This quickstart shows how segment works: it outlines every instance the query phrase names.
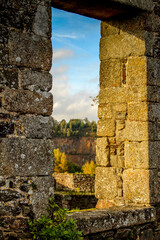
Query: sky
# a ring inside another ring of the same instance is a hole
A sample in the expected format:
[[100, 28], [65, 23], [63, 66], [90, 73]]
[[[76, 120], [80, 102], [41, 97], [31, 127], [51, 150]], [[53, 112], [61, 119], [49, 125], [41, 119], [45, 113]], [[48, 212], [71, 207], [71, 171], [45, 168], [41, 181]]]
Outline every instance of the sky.
[[52, 91], [54, 99], [53, 114], [54, 119], [59, 121], [63, 119], [69, 120], [75, 118], [83, 119], [86, 117], [90, 120], [97, 120], [97, 105], [91, 106], [92, 102], [90, 96], [94, 97], [98, 94], [99, 88], [99, 51], [100, 29], [100, 21], [94, 19], [52, 8], [52, 37], [53, 59], [51, 73], [53, 76], [53, 86]]

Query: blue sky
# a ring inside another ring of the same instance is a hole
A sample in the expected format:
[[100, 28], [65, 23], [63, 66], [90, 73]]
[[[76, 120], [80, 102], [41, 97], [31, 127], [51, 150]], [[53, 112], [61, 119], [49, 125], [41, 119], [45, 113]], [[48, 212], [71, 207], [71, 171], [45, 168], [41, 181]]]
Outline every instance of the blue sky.
[[53, 58], [53, 62], [51, 72], [53, 75], [53, 88], [52, 90], [54, 98], [54, 102], [53, 117], [58, 120], [64, 119], [68, 120], [71, 118], [82, 118], [88, 117], [89, 120], [97, 120], [97, 106], [91, 107], [92, 102], [89, 96], [97, 96], [99, 88], [98, 84], [99, 68], [99, 51], [100, 29], [100, 21], [64, 11], [52, 8], [52, 36]]

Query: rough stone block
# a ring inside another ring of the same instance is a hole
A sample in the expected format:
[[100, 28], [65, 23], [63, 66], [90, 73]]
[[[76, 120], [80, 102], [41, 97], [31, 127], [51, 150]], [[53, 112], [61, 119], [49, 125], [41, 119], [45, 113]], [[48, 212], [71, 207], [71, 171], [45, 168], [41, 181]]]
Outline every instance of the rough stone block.
[[121, 79], [122, 81], [121, 72], [121, 61], [119, 60], [114, 59], [112, 60], [101, 61], [100, 68], [100, 87], [104, 88], [109, 87], [120, 87], [121, 85]]
[[147, 89], [147, 93], [148, 97], [147, 95], [147, 100], [150, 102], [160, 102], [160, 87], [156, 86], [148, 86]]
[[142, 102], [138, 103], [129, 103], [128, 106], [128, 119], [132, 121], [148, 121], [149, 116], [147, 115], [149, 115], [148, 112], [148, 104], [145, 102]]
[[160, 102], [160, 88], [156, 86], [145, 86], [141, 87], [135, 86], [137, 87], [128, 87], [127, 96], [127, 101], [130, 102], [146, 102], [144, 101], [153, 102]]
[[143, 170], [135, 169], [137, 170], [129, 169], [128, 170], [124, 170], [123, 175], [123, 189], [125, 202], [131, 204], [143, 204], [156, 203], [160, 201], [159, 186], [160, 179], [159, 178], [159, 173], [155, 170]]
[[[148, 100], [148, 97], [147, 86], [139, 87], [141, 86], [134, 86], [136, 87], [132, 86], [134, 87], [128, 87], [127, 90], [127, 102], [144, 102]], [[151, 89], [152, 91], [152, 88]]]
[[125, 139], [129, 141], [145, 141], [149, 139], [148, 122], [131, 121], [127, 121], [126, 124]]
[[96, 173], [95, 178], [96, 176], [95, 183], [95, 194], [98, 199], [101, 199], [112, 200], [118, 196], [118, 181], [119, 179], [116, 172], [116, 169], [111, 167], [97, 167], [96, 169]]
[[37, 35], [30, 34], [17, 32], [15, 31], [11, 31], [9, 37], [9, 43], [8, 41], [9, 49], [9, 63], [12, 64], [25, 67], [38, 68], [46, 70], [50, 70], [52, 62], [52, 53], [51, 40], [47, 38], [43, 38]]
[[147, 59], [144, 55], [144, 57], [132, 57], [128, 58], [127, 64], [127, 68], [126, 70], [127, 72], [126, 77], [126, 81], [128, 85], [133, 86], [138, 86], [147, 85]]
[[51, 34], [50, 35], [51, 30], [50, 32], [51, 22], [50, 11], [50, 7], [49, 8], [45, 6], [39, 5], [38, 4], [37, 9], [35, 16], [33, 27], [33, 32], [38, 35], [41, 36], [45, 37], [49, 37]]
[[123, 186], [124, 198], [127, 204], [128, 203], [134, 203], [141, 204], [150, 203], [150, 195], [149, 180], [150, 182], [149, 175], [150, 171], [148, 170], [139, 170], [127, 169], [129, 170], [124, 170], [123, 175]]
[[150, 121], [160, 121], [160, 103], [149, 103], [148, 110], [148, 117]]
[[47, 72], [42, 72], [34, 71], [27, 69], [26, 70], [22, 70], [20, 74], [21, 84], [24, 89], [33, 90], [39, 90], [46, 91], [50, 91], [52, 87], [52, 76], [51, 74]]
[[5, 176], [9, 177], [16, 176], [26, 176], [51, 175], [53, 172], [53, 146], [51, 141], [49, 140], [33, 140], [18, 138], [3, 138], [5, 139], [0, 139], [0, 160], [1, 172], [1, 176]]
[[147, 76], [148, 80], [147, 81], [148, 85], [151, 85], [160, 86], [160, 59], [153, 58], [149, 58], [148, 56], [147, 61]]
[[120, 103], [118, 104], [114, 104], [113, 106], [113, 110], [116, 112], [126, 112], [127, 110], [127, 105], [122, 103], [123, 104]]
[[107, 118], [111, 119], [113, 116], [111, 104], [107, 103], [109, 104], [101, 105], [99, 105], [98, 108], [98, 115], [99, 119], [109, 119]]
[[17, 89], [18, 87], [18, 73], [17, 69], [8, 69], [2, 68], [4, 69], [0, 69], [0, 84], [4, 86], [8, 86], [6, 87]]
[[53, 197], [54, 180], [52, 176], [41, 176], [33, 179], [33, 181], [32, 181], [35, 186], [35, 189], [33, 189], [33, 193], [31, 195], [31, 202], [33, 206], [33, 212], [35, 216], [36, 220], [37, 219], [43, 214], [49, 215], [48, 214], [47, 208], [49, 204], [49, 197]]
[[115, 121], [112, 119], [107, 119], [105, 120], [99, 120], [97, 124], [97, 135], [100, 136], [104, 137], [107, 136], [111, 137], [115, 135]]
[[110, 103], [126, 103], [127, 101], [127, 89], [125, 88], [115, 87], [111, 87], [113, 88], [103, 88], [105, 89], [101, 88], [100, 90], [99, 99], [99, 104]]
[[14, 90], [8, 89], [5, 91], [4, 100], [4, 108], [8, 110], [8, 111], [26, 113], [33, 113], [43, 115], [51, 115], [52, 112], [53, 98], [52, 94], [47, 92], [33, 92], [26, 90]]
[[101, 38], [100, 45], [100, 60], [104, 60], [112, 58], [119, 58], [123, 59], [128, 57], [131, 56], [140, 56], [145, 55], [145, 50], [146, 50], [144, 38], [140, 38], [133, 35], [127, 34], [122, 34], [118, 35], [109, 35], [111, 36]]
[[28, 138], [39, 139], [46, 138], [48, 139], [53, 138], [53, 121], [52, 117], [34, 116], [21, 116], [16, 120], [15, 121], [15, 130], [17, 135], [24, 136]]
[[107, 138], [103, 137], [104, 138], [97, 138], [96, 147], [96, 164], [99, 166], [109, 166], [109, 146]]
[[[141, 224], [150, 223], [154, 221], [155, 221], [156, 217], [155, 208], [153, 207], [137, 207], [131, 206], [133, 207], [129, 207], [125, 208], [126, 207], [110, 208], [101, 210], [87, 211], [74, 212], [69, 215], [68, 218], [72, 217], [73, 219], [77, 220], [78, 229], [82, 231], [84, 235], [88, 235], [93, 237], [90, 238], [93, 240], [100, 239], [104, 239], [104, 240], [108, 239], [108, 236], [102, 235], [99, 239], [99, 234], [100, 232], [104, 234], [107, 233], [107, 230], [119, 229], [124, 230], [125, 227], [129, 227], [137, 225], [145, 226]], [[113, 240], [117, 239], [114, 234], [114, 237], [112, 238], [111, 239], [109, 235], [109, 239]], [[95, 234], [95, 233], [99, 233], [98, 234], [97, 238], [94, 237], [96, 235], [91, 235], [89, 234]], [[146, 239], [144, 240], [148, 240], [150, 239]]]
[[160, 169], [160, 141], [156, 141], [152, 142], [149, 142], [149, 164], [150, 168]]
[[153, 165], [151, 166], [150, 167], [149, 160], [149, 143], [148, 141], [145, 141], [141, 142], [125, 142], [125, 162], [126, 168], [134, 168], [147, 169], [151, 167], [155, 167], [155, 164], [151, 163]]
[[111, 35], [115, 35], [119, 34], [120, 30], [119, 28], [120, 26], [119, 21], [115, 21], [109, 20], [105, 22], [103, 20], [101, 23], [101, 36], [104, 37]]

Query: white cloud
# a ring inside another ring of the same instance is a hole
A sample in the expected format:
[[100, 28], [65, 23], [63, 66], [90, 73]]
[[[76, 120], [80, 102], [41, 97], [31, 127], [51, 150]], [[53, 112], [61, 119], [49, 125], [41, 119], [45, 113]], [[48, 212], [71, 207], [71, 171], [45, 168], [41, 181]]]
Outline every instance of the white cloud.
[[78, 118], [83, 119], [86, 117], [91, 120], [97, 120], [97, 106], [91, 106], [92, 102], [92, 100], [88, 97], [91, 95], [95, 95], [96, 97], [97, 92], [94, 93], [94, 92], [87, 90], [80, 91], [75, 93], [76, 94], [71, 94], [71, 87], [69, 83], [69, 80], [66, 73], [67, 69], [63, 68], [64, 71], [59, 74], [59, 70], [55, 69], [55, 74], [51, 71], [53, 75], [54, 81], [54, 85], [52, 91], [54, 99], [53, 113], [53, 117], [57, 120], [66, 119], [67, 121], [72, 118]]
[[74, 52], [72, 50], [68, 49], [60, 48], [62, 49], [58, 49], [53, 52], [53, 61], [55, 61], [70, 57], [73, 57], [74, 56]]
[[70, 34], [71, 35], [67, 34], [58, 34], [54, 33], [54, 35], [55, 37], [64, 38], [77, 39], [78, 37], [76, 35]]
[[[70, 70], [70, 66], [68, 63], [59, 65], [56, 62], [51, 70], [51, 74], [53, 75], [53, 86], [52, 91], [54, 100], [53, 111], [53, 116], [56, 120], [60, 120], [65, 119], [68, 121], [72, 118], [78, 118], [83, 119], [86, 117], [90, 120], [97, 120], [97, 106], [91, 106], [92, 102], [93, 103], [89, 96], [96, 96], [98, 93], [98, 85], [96, 90], [93, 86], [95, 81], [95, 79], [87, 80], [89, 81], [85, 83], [84, 89], [87, 88], [86, 90], [80, 90], [76, 89], [76, 92], [72, 89], [74, 85], [77, 88], [83, 84], [79, 85], [79, 83], [76, 84], [76, 75], [75, 77], [75, 81], [71, 86], [70, 84], [68, 72], [69, 68]], [[62, 60], [69, 57], [73, 57], [74, 56], [74, 52], [68, 49], [58, 49], [57, 51], [56, 49], [54, 56], [54, 60]], [[86, 77], [86, 74], [90, 74], [92, 69], [93, 69], [93, 66], [87, 66], [86, 69], [82, 68], [82, 72]], [[92, 87], [88, 87], [88, 82], [89, 84]], [[81, 73], [82, 77], [83, 79], [83, 75]]]

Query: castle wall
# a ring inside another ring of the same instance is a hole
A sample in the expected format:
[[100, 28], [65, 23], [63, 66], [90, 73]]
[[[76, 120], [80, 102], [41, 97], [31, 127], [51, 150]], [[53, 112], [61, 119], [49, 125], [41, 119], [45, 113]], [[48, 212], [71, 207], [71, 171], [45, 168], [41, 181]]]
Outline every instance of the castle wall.
[[[74, 12], [105, 20], [102, 24], [101, 32], [102, 36], [100, 43], [100, 58], [101, 62], [100, 71], [99, 115], [97, 148], [96, 195], [98, 199], [97, 208], [105, 208], [109, 206], [119, 206], [118, 215], [108, 209], [109, 213], [103, 212], [102, 217], [103, 221], [102, 228], [95, 230], [95, 234], [119, 227], [120, 228], [149, 223], [158, 228], [156, 221], [159, 221], [159, 207], [160, 197], [159, 192], [160, 126], [160, 31], [160, 4], [158, 0], [138, 1], [124, 0], [110, 1], [111, 5], [103, 5], [101, 1], [95, 4], [93, 12], [92, 2], [88, 1], [82, 2], [83, 8], [79, 8], [79, 1], [74, 1]], [[0, 140], [0, 239], [29, 239], [27, 222], [30, 217], [38, 218], [42, 213], [46, 213], [46, 209], [48, 205], [48, 197], [53, 194], [53, 146], [51, 141], [52, 135], [51, 131], [53, 124], [51, 116], [53, 100], [50, 90], [53, 83], [49, 72], [52, 64], [51, 29], [51, 0], [11, 0], [1, 0], [0, 45], [0, 125], [1, 129]], [[148, 210], [142, 209], [142, 217], [141, 211], [131, 212], [131, 216], [137, 216], [136, 220], [132, 219], [125, 224], [116, 225], [112, 224], [108, 229], [108, 224], [113, 223], [112, 219], [118, 218], [125, 215], [120, 207], [121, 205], [126, 209], [128, 205], [135, 206], [138, 210], [138, 206], [148, 206]], [[93, 220], [99, 218], [98, 211], [92, 212], [87, 224], [89, 230], [92, 223], [97, 224]], [[65, 9], [72, 10], [66, 1], [59, 1], [65, 3]], [[105, 17], [117, 16], [111, 20], [106, 21]], [[153, 213], [149, 205], [154, 205]], [[83, 234], [94, 234], [94, 231]], [[105, 9], [101, 16], [101, 8]], [[81, 213], [78, 218], [83, 220]]]

